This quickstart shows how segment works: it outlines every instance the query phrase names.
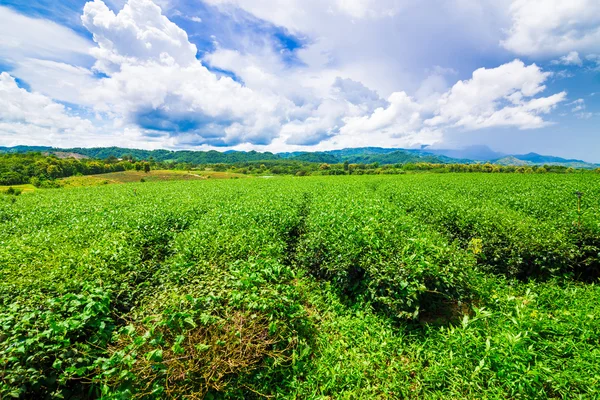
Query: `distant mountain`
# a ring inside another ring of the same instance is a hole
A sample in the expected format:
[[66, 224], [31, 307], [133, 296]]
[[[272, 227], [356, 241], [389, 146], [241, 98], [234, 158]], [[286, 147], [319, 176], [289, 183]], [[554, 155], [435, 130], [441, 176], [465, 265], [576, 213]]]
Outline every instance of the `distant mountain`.
[[517, 155], [505, 157], [490, 161], [493, 163], [503, 165], [535, 165], [540, 166], [544, 165], [551, 166], [559, 166], [576, 168], [593, 169], [598, 168], [599, 164], [588, 163], [582, 160], [561, 158], [561, 157], [541, 155], [536, 153], [529, 153], [522, 155]]
[[433, 154], [447, 156], [447, 157], [459, 159], [466, 159], [480, 161], [488, 161], [503, 158], [505, 154], [496, 152], [484, 145], [480, 145], [476, 146], [470, 146], [463, 149], [427, 149], [423, 150]]
[[529, 166], [534, 165], [534, 164], [528, 161], [523, 160], [519, 159], [514, 156], [507, 156], [493, 161], [493, 164], [496, 164], [506, 166]]
[[6, 147], [0, 146], [0, 153], [16, 153], [37, 152], [41, 152], [52, 151], [53, 149], [52, 147], [42, 146], [22, 146]]
[[348, 162], [352, 164], [365, 163], [365, 164], [378, 163], [383, 165], [388, 164], [398, 164], [423, 162], [430, 163], [473, 163], [473, 160], [452, 158], [439, 154], [433, 154], [427, 150], [415, 149], [381, 148], [377, 147], [366, 147], [362, 148], [351, 148], [319, 152], [302, 152], [278, 153], [279, 156], [288, 159], [317, 162], [336, 163]]
[[529, 153], [522, 155], [515, 155], [514, 157], [520, 160], [528, 161], [536, 164], [551, 163], [585, 163], [584, 161], [575, 159], [565, 159], [560, 157], [550, 156], [541, 155], [536, 153]]
[[362, 154], [358, 154], [342, 157], [343, 161], [356, 164], [361, 163], [369, 164], [373, 163], [386, 164], [394, 164], [417, 163], [421, 162], [428, 163], [446, 163], [446, 161], [441, 159], [442, 158], [426, 153], [413, 153], [402, 150], [397, 150], [389, 153], [372, 154], [366, 153]]
[[334, 155], [322, 152], [317, 152], [311, 153], [308, 152], [304, 153], [300, 153], [296, 154], [289, 158], [289, 160], [298, 161], [308, 162], [321, 163], [335, 164], [340, 162], [339, 158], [335, 157]]
[[127, 158], [132, 157], [138, 160], [154, 160], [164, 162], [175, 162], [199, 164], [234, 163], [286, 160], [290, 161], [333, 164], [346, 162], [354, 164], [358, 163], [399, 164], [424, 162], [429, 163], [468, 163], [489, 162], [502, 165], [514, 165], [518, 166], [533, 165], [544, 165], [561, 166], [577, 168], [598, 168], [600, 165], [578, 160], [530, 153], [522, 155], [508, 155], [496, 152], [486, 146], [473, 146], [458, 150], [448, 149], [406, 149], [373, 147], [355, 148], [316, 152], [298, 152], [276, 153], [251, 151], [247, 152], [229, 150], [224, 152], [214, 151], [199, 151], [143, 150], [114, 147], [100, 148], [76, 148], [66, 149], [41, 146], [16, 146], [14, 147], [0, 147], [0, 153], [17, 153], [34, 152], [51, 153], [61, 157], [86, 157], [100, 159], [105, 159], [111, 156], [119, 158]]
[[47, 153], [71, 153], [80, 154], [90, 158], [105, 159], [111, 156], [119, 158], [125, 158], [132, 157], [139, 160], [147, 160], [151, 159], [164, 162], [185, 162], [197, 164], [234, 163], [238, 162], [261, 161], [278, 159], [281, 157], [269, 152], [261, 153], [254, 151], [247, 152], [231, 151], [227, 152], [209, 151], [195, 151], [145, 150], [114, 147], [100, 148], [72, 148], [68, 149], [45, 147], [16, 146], [11, 148], [0, 147], [0, 152], [15, 152], [20, 153], [33, 151]]

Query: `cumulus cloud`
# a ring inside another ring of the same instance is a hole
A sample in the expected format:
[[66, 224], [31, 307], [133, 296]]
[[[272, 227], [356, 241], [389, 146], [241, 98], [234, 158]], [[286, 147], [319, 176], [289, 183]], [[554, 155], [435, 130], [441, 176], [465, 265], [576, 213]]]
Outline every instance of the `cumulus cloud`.
[[421, 127], [422, 121], [420, 112], [422, 107], [417, 103], [404, 92], [395, 92], [388, 98], [389, 106], [385, 108], [381, 107], [377, 109], [369, 116], [348, 119], [347, 123], [343, 129], [343, 133], [354, 135], [367, 135], [376, 132], [386, 133], [398, 136], [412, 133]]
[[118, 14], [114, 14], [101, 0], [86, 3], [82, 18], [84, 25], [93, 35], [94, 41], [99, 45], [91, 52], [97, 59], [95, 68], [107, 75], [92, 93], [96, 110], [108, 113], [115, 113], [124, 117], [125, 123], [132, 123], [148, 130], [171, 132], [175, 136], [180, 135], [188, 145], [234, 145], [244, 142], [268, 144], [280, 129], [280, 120], [285, 114], [286, 101], [276, 96], [257, 92], [236, 82], [228, 77], [219, 77], [207, 69], [196, 57], [197, 48], [189, 42], [186, 32], [162, 15], [161, 9], [150, 0], [130, 0]]
[[282, 126], [281, 139], [286, 145], [316, 145], [338, 136], [349, 118], [367, 116], [379, 107], [384, 106], [388, 103], [379, 97], [377, 93], [369, 89], [360, 83], [350, 79], [337, 77], [329, 87], [329, 91], [321, 98], [313, 98], [313, 102], [297, 108], [293, 115], [297, 116]]
[[456, 68], [468, 64], [467, 59], [455, 57], [476, 47], [483, 58], [498, 44], [505, 16], [501, 4], [507, 0], [482, 0], [476, 3], [465, 0], [428, 0], [424, 2], [385, 0], [285, 0], [276, 2], [263, 0], [206, 0], [224, 12], [236, 16], [236, 11], [241, 9], [260, 19], [281, 27], [299, 37], [306, 38], [303, 48], [296, 51], [297, 58], [308, 67], [328, 71], [334, 68], [339, 76], [359, 81], [385, 98], [395, 91], [400, 89], [411, 92], [417, 89], [426, 69], [436, 65], [444, 65]]
[[386, 102], [374, 91], [368, 88], [360, 82], [347, 78], [336, 77], [336, 79], [333, 85], [334, 90], [344, 99], [354, 105], [361, 107], [365, 107], [366, 111], [372, 111], [377, 108], [385, 106]]
[[576, 51], [571, 51], [570, 53], [566, 55], [559, 58], [558, 60], [555, 60], [551, 63], [556, 64], [567, 65], [567, 66], [571, 65], [582, 66], [583, 62], [579, 55], [580, 54]]
[[434, 144], [442, 140], [445, 131], [454, 128], [473, 130], [494, 127], [515, 127], [519, 129], [530, 129], [543, 127], [551, 123], [543, 119], [543, 114], [547, 114], [565, 99], [567, 93], [563, 92], [546, 97], [535, 97], [546, 89], [543, 84], [551, 74], [543, 71], [534, 64], [527, 66], [519, 59], [496, 68], [488, 69], [483, 68], [476, 70], [470, 80], [457, 82], [453, 87], [442, 93], [435, 91], [421, 101], [403, 92], [395, 92], [388, 99], [388, 106], [378, 108], [368, 115], [344, 118], [344, 124], [339, 133], [332, 141], [338, 143], [361, 143], [366, 144], [381, 141], [385, 143], [400, 145]]
[[16, 79], [6, 72], [1, 72], [0, 77], [0, 140], [3, 145], [42, 145], [64, 147], [87, 146], [106, 146], [107, 144], [128, 147], [139, 147], [142, 143], [144, 148], [163, 148], [167, 145], [173, 145], [168, 136], [162, 137], [151, 137], [145, 136], [143, 130], [135, 126], [119, 127], [111, 125], [110, 121], [94, 118], [90, 119], [80, 115], [75, 111], [37, 92], [30, 92], [18, 86]]
[[526, 66], [519, 59], [496, 68], [488, 69], [483, 68], [476, 70], [470, 80], [457, 82], [451, 89], [440, 98], [437, 110], [434, 117], [424, 122], [430, 126], [449, 125], [473, 130], [498, 126], [513, 126], [522, 129], [540, 128], [548, 124], [540, 114], [547, 114], [559, 103], [565, 99], [567, 93], [563, 92], [544, 98], [531, 98], [546, 89], [543, 83], [552, 73], [544, 72], [535, 64]]
[[[120, 143], [137, 138], [154, 147], [253, 146], [270, 150], [294, 150], [309, 146], [324, 148], [359, 146], [407, 146], [438, 143], [449, 129], [476, 129], [508, 126], [523, 129], [538, 128], [550, 124], [545, 118], [566, 96], [564, 92], [540, 98], [550, 73], [517, 60], [494, 68], [476, 70], [471, 79], [455, 83], [457, 71], [448, 67], [423, 68], [419, 79], [409, 79], [407, 87], [398, 84], [403, 78], [402, 58], [414, 57], [413, 48], [398, 58], [394, 42], [375, 40], [384, 31], [400, 35], [406, 27], [401, 23], [404, 11], [419, 12], [410, 1], [328, 1], [325, 7], [315, 0], [285, 0], [282, 4], [257, 0], [209, 0], [221, 7], [242, 7], [292, 31], [307, 32], [306, 45], [293, 53], [299, 62], [288, 63], [268, 37], [261, 43], [240, 44], [239, 49], [223, 48], [214, 37], [214, 50], [200, 54], [185, 31], [167, 18], [152, 0], [128, 0], [121, 10], [114, 12], [101, 0], [93, 0], [85, 5], [81, 21], [93, 36], [93, 44], [84, 40], [82, 48], [94, 58], [85, 66], [42, 57], [21, 57], [13, 73], [28, 82], [35, 92], [41, 92], [55, 99], [88, 107], [102, 119], [101, 125], [119, 133]], [[481, 11], [469, 1], [455, 0], [454, 8], [476, 16]], [[88, 126], [91, 122], [72, 115], [63, 108], [62, 115], [74, 126]], [[39, 121], [8, 121], [2, 116], [4, 123], [39, 126]], [[61, 105], [38, 93], [29, 93], [18, 87], [20, 95], [41, 96], [57, 106]], [[58, 132], [84, 132], [57, 123]], [[231, 71], [236, 80], [215, 70]], [[564, 59], [575, 63], [576, 57], [569, 53]], [[372, 32], [374, 20], [378, 31]]]
[[162, 15], [160, 8], [148, 0], [132, 0], [116, 15], [101, 0], [86, 4], [82, 20], [99, 46], [92, 51], [97, 60], [95, 67], [107, 75], [87, 96], [92, 98], [96, 110], [123, 118], [123, 124], [133, 124], [150, 131], [169, 132], [180, 144], [193, 145], [232, 146], [248, 143], [267, 146], [279, 135], [285, 145], [300, 146], [315, 145], [338, 134], [346, 118], [368, 115], [378, 107], [386, 105], [376, 92], [357, 81], [337, 76], [338, 71], [334, 70], [315, 78], [312, 70], [291, 69], [267, 46], [258, 54], [246, 54], [236, 51], [219, 48], [205, 57], [205, 61], [216, 67], [232, 71], [243, 80], [241, 84], [226, 76], [219, 76], [209, 70], [196, 57], [196, 48], [187, 41], [186, 33]]
[[62, 141], [66, 138], [71, 138], [94, 133], [95, 129], [93, 125], [89, 120], [70, 115], [62, 104], [57, 103], [45, 96], [38, 93], [31, 93], [18, 86], [14, 78], [6, 72], [1, 72], [0, 77], [0, 135], [10, 141], [17, 141], [23, 136], [33, 136], [37, 138], [56, 139]]
[[172, 62], [184, 67], [193, 64], [196, 60], [197, 47], [189, 42], [187, 33], [162, 14], [162, 10], [151, 0], [129, 0], [118, 14], [114, 14], [102, 0], [96, 0], [85, 5], [82, 17], [82, 23], [93, 35], [94, 41], [99, 45], [91, 51], [97, 60], [96, 68], [106, 73], [114, 72], [123, 64], [129, 64], [142, 61], [149, 62], [164, 62], [166, 58]]
[[510, 9], [512, 23], [508, 31], [508, 36], [501, 43], [508, 50], [524, 55], [560, 55], [575, 51], [584, 52], [591, 52], [600, 50], [600, 3], [596, 0], [541, 0], [537, 1], [525, 0], [513, 0]]

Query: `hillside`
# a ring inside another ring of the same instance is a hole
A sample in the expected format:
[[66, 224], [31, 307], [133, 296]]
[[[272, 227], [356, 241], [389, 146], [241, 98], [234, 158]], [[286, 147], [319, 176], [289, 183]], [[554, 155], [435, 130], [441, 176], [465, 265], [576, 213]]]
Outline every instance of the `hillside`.
[[376, 163], [383, 165], [415, 163], [468, 164], [488, 162], [501, 165], [521, 166], [530, 165], [547, 165], [589, 169], [597, 169], [600, 165], [579, 160], [529, 153], [522, 155], [505, 155], [493, 151], [485, 146], [473, 146], [462, 150], [381, 148], [377, 147], [351, 148], [317, 152], [286, 152], [282, 153], [230, 151], [222, 152], [217, 151], [167, 150], [144, 150], [115, 147], [97, 148], [71, 148], [67, 149], [38, 146], [16, 146], [14, 147], [0, 147], [0, 153], [21, 153], [34, 152], [51, 153], [60, 158], [66, 157], [104, 159], [111, 157], [149, 161], [200, 164], [227, 164], [268, 161], [284, 160], [313, 163], [324, 163], [333, 164], [347, 162], [351, 164], [369, 164]]
[[507, 156], [493, 161], [494, 164], [502, 165], [507, 166], [527, 166], [534, 165], [534, 164], [528, 161], [522, 160], [514, 156]]

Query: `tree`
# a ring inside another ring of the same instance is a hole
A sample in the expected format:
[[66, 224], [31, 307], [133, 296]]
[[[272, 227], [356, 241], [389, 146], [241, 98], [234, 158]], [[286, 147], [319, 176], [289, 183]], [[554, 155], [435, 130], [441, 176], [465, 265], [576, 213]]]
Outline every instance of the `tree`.
[[346, 160], [343, 165], [343, 167], [344, 171], [348, 172], [349, 170], [349, 162]]
[[145, 173], [149, 173], [150, 171], [150, 163], [146, 162], [144, 162], [143, 167], [143, 169]]
[[49, 176], [54, 179], [60, 177], [62, 172], [59, 166], [53, 164], [48, 166], [47, 171], [48, 176]]
[[103, 164], [99, 163], [101, 162], [94, 161], [89, 163], [88, 164], [88, 170], [90, 174], [100, 174], [104, 172], [103, 170], [104, 170]]
[[0, 174], [0, 185], [12, 185], [24, 183], [26, 182], [26, 177], [16, 172], [10, 171]]

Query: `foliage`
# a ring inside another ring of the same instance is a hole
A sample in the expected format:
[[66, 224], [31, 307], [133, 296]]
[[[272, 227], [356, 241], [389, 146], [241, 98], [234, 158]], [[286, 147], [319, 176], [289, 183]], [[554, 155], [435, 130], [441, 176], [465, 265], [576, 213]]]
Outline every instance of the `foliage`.
[[[596, 284], [600, 271], [600, 175], [593, 173], [551, 174], [448, 173], [363, 176], [315, 176], [268, 179], [173, 181], [152, 182], [142, 168], [132, 183], [41, 191], [0, 198], [0, 398], [32, 398], [178, 399], [183, 398], [434, 398], [599, 398], [600, 286]], [[400, 168], [357, 165], [329, 165], [320, 172], [386, 171]], [[267, 161], [252, 167], [264, 174], [278, 166]], [[575, 192], [583, 193], [579, 205]]]
[[128, 161], [112, 163], [105, 163], [98, 160], [68, 158], [62, 159], [52, 156], [46, 156], [40, 153], [10, 154], [0, 154], [0, 185], [14, 185], [18, 184], [31, 183], [38, 187], [54, 187], [52, 181], [58, 178], [67, 177], [77, 175], [87, 175], [129, 170], [135, 168], [136, 164]]
[[316, 212], [307, 219], [302, 238], [299, 242], [297, 252], [297, 262], [314, 276], [330, 280], [347, 294], [355, 296], [363, 292], [376, 306], [392, 316], [402, 318], [416, 318], [423, 307], [433, 307], [436, 301], [459, 301], [468, 293], [469, 281], [473, 277], [474, 259], [446, 241], [442, 236], [422, 225], [415, 219], [399, 213], [368, 187], [354, 189], [351, 197], [344, 187], [319, 196], [312, 202]]
[[15, 196], [19, 196], [22, 192], [22, 190], [18, 188], [13, 188], [12, 186], [10, 187], [4, 191], [4, 194], [9, 195]]

